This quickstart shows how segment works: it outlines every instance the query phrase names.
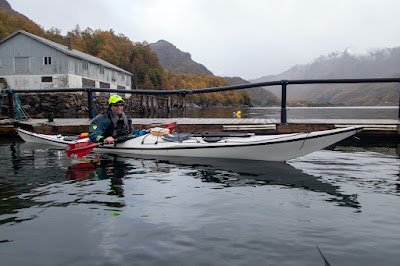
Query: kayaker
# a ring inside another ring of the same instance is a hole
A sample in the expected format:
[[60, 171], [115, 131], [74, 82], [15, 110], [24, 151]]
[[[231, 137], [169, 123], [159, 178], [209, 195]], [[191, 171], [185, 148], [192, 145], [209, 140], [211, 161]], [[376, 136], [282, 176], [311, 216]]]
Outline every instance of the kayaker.
[[103, 113], [96, 116], [91, 123], [89, 129], [89, 138], [91, 142], [102, 142], [112, 144], [116, 142], [122, 142], [132, 138], [146, 134], [146, 130], [135, 130], [132, 125], [132, 120], [127, 116], [123, 110], [124, 106], [124, 101], [121, 96], [117, 95], [112, 95], [109, 99], [109, 105], [107, 110]]

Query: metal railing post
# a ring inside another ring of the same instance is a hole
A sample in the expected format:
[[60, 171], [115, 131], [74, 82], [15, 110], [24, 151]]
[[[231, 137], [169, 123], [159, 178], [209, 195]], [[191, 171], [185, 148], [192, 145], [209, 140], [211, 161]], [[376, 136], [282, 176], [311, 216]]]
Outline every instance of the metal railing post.
[[9, 104], [9, 117], [13, 119], [15, 119], [14, 104], [13, 98], [13, 94], [10, 89], [7, 89], [7, 92]]
[[281, 97], [281, 124], [287, 124], [287, 111], [286, 107], [287, 95], [287, 87], [288, 81], [282, 80], [284, 81], [281, 81], [282, 90]]
[[88, 106], [89, 118], [92, 119], [94, 118], [93, 103], [93, 92], [89, 89], [87, 90], [88, 96]]
[[400, 92], [399, 94], [399, 98], [398, 111], [398, 120], [400, 120]]

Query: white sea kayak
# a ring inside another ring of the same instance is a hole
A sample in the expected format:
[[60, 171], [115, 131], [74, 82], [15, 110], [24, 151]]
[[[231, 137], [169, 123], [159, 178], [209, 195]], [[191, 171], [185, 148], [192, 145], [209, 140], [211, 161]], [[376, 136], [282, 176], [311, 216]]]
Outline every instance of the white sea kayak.
[[[113, 145], [100, 145], [93, 149], [96, 152], [102, 152], [120, 154], [127, 154], [155, 156], [169, 156], [238, 159], [270, 161], [285, 161], [302, 156], [327, 147], [362, 131], [362, 127], [356, 126], [345, 128], [311, 132], [274, 135], [259, 135], [248, 133], [231, 133], [227, 132], [215, 133], [184, 133], [168, 134], [161, 136], [150, 134], [150, 133], [124, 142]], [[64, 148], [69, 144], [84, 143], [89, 141], [88, 138], [79, 139], [78, 137], [42, 134], [17, 128], [18, 134], [24, 141], [56, 146]]]

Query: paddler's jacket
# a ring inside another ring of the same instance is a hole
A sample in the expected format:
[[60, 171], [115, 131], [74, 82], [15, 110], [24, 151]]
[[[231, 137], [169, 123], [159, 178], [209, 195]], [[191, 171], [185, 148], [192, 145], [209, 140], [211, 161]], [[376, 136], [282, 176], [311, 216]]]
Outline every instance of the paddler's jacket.
[[91, 142], [103, 142], [104, 139], [111, 136], [118, 142], [122, 142], [130, 138], [140, 136], [145, 134], [145, 130], [139, 131], [134, 129], [132, 125], [132, 121], [123, 111], [121, 115], [114, 114], [111, 110], [107, 110], [107, 111], [103, 113], [96, 116], [93, 120], [90, 125], [89, 132], [89, 138]]

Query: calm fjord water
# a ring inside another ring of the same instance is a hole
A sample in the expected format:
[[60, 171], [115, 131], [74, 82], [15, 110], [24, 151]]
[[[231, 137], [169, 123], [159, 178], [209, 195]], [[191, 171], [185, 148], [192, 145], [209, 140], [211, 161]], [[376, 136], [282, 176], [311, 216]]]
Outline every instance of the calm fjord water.
[[[288, 119], [398, 119], [399, 112], [399, 108], [394, 106], [384, 106], [380, 107], [287, 107], [287, 115]], [[214, 118], [228, 118], [233, 116], [233, 112], [241, 111], [241, 118], [269, 118], [280, 119], [281, 107], [254, 107], [252, 108], [232, 108], [210, 109], [202, 109], [188, 110], [185, 114], [177, 112], [172, 114], [173, 117]]]
[[400, 191], [399, 172], [400, 160], [395, 145], [388, 147], [373, 147], [337, 146], [283, 163], [275, 163], [251, 161], [174, 158], [140, 158], [109, 155], [93, 156], [86, 161], [72, 160], [60, 149], [22, 142], [18, 139], [0, 139], [0, 261], [2, 265], [325, 265], [316, 247], [318, 246], [332, 265], [397, 265], [400, 258], [400, 228], [398, 224], [400, 217]]

